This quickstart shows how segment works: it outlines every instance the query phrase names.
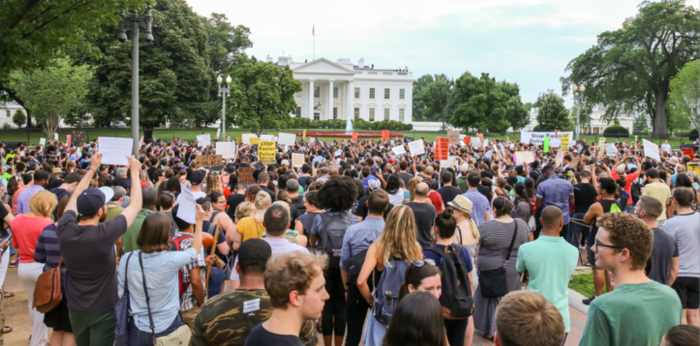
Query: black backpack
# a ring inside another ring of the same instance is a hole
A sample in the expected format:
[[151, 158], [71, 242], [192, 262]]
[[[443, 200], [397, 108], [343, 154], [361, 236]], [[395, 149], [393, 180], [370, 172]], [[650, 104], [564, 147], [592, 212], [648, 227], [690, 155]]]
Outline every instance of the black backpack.
[[633, 203], [637, 203], [639, 199], [642, 195], [642, 190], [643, 186], [642, 184], [643, 180], [643, 176], [640, 175], [639, 177], [632, 182], [630, 189], [631, 195], [633, 202]]
[[322, 244], [321, 244], [323, 251], [327, 253], [329, 257], [329, 268], [341, 268], [339, 266], [343, 240], [345, 233], [351, 222], [351, 213], [346, 213], [342, 214], [338, 213], [331, 215], [329, 213], [325, 212], [320, 214], [322, 221], [323, 229], [319, 231]]
[[461, 245], [455, 244], [452, 246], [447, 246], [444, 250], [436, 246], [426, 250], [439, 255], [442, 259], [441, 270], [442, 268], [442, 294], [439, 299], [442, 306], [448, 309], [452, 317], [456, 319], [462, 319], [471, 316], [474, 312], [472, 293], [466, 265], [464, 264], [460, 254], [462, 249]]

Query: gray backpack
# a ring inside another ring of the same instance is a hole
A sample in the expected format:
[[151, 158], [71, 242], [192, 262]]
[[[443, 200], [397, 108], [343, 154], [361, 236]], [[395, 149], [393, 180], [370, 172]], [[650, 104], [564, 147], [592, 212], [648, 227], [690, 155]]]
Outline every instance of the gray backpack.
[[383, 324], [388, 325], [399, 300], [399, 294], [400, 288], [404, 282], [405, 273], [409, 266], [409, 263], [405, 261], [392, 259], [386, 263], [385, 268], [381, 275], [378, 283], [374, 292], [374, 297], [371, 309], [373, 315], [377, 321]]
[[324, 252], [328, 254], [329, 258], [329, 268], [340, 268], [340, 259], [344, 235], [351, 222], [352, 215], [350, 213], [330, 215], [326, 212], [320, 214], [322, 221], [323, 229], [319, 231], [321, 240], [321, 246]]

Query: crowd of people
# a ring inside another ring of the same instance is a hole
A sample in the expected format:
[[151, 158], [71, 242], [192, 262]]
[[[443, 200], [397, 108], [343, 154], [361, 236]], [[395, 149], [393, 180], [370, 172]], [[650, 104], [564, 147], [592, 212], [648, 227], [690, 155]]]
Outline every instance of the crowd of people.
[[[10, 267], [17, 267], [19, 280], [26, 293], [32, 329], [30, 345], [308, 345], [430, 345], [471, 346], [476, 334], [502, 345], [570, 345], [569, 283], [580, 268], [591, 267], [595, 294], [581, 302], [589, 307], [579, 345], [699, 345], [700, 328], [700, 217], [698, 160], [664, 144], [659, 160], [650, 158], [651, 149], [626, 141], [614, 141], [615, 153], [585, 139], [562, 149], [496, 139], [488, 145], [450, 144], [448, 160], [437, 160], [435, 143], [425, 142], [420, 154], [400, 140], [323, 141], [300, 138], [292, 145], [277, 145], [274, 162], [260, 162], [257, 145], [238, 144], [235, 158], [222, 160], [219, 166], [199, 167], [197, 157], [215, 154], [216, 142], [205, 147], [191, 141], [148, 139], [126, 165], [105, 164], [97, 142], [67, 144], [56, 140], [40, 146], [12, 148], [0, 142], [0, 217], [4, 224], [0, 246], [0, 288]], [[49, 309], [44, 305], [46, 272], [59, 268], [60, 294]], [[516, 152], [532, 152], [532, 158], [518, 163]], [[0, 299], [12, 299], [13, 293], [2, 290]], [[300, 154], [304, 164], [292, 166]], [[406, 153], [395, 154], [397, 145]]]

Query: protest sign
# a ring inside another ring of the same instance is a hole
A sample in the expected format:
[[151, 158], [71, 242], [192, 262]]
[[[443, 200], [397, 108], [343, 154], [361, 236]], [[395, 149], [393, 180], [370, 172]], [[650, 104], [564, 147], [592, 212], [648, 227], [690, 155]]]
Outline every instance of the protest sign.
[[548, 153], [549, 151], [550, 141], [550, 137], [548, 136], [546, 136], [543, 143], [543, 151], [544, 153]]
[[425, 153], [424, 142], [422, 139], [420, 139], [408, 143], [409, 147], [409, 151], [410, 151], [412, 156], [414, 156], [421, 155]]
[[455, 161], [458, 156], [448, 156], [447, 160], [440, 161], [440, 168], [446, 168], [453, 167]]
[[450, 144], [459, 145], [460, 143], [460, 135], [459, 131], [449, 131], [448, 130], [447, 135], [450, 140]]
[[614, 143], [609, 143], [605, 145], [606, 153], [608, 156], [615, 157], [618, 153], [617, 149]]
[[477, 133], [477, 138], [482, 139], [483, 139], [483, 133]]
[[463, 142], [467, 145], [470, 145], [471, 143], [471, 137], [466, 136], [463, 138]]
[[306, 140], [306, 130], [304, 130], [303, 133], [303, 140]]
[[471, 143], [474, 149], [475, 148], [480, 148], [481, 146], [481, 139], [478, 137], [471, 137]]
[[245, 144], [254, 144], [250, 142], [251, 137], [252, 138], [256, 138], [258, 137], [254, 134], [242, 134], [242, 143]]
[[449, 155], [449, 146], [450, 142], [449, 138], [443, 137], [437, 137], [436, 140], [436, 145], [435, 160], [447, 160]]
[[406, 153], [405, 149], [403, 145], [401, 145], [392, 148], [392, 152], [393, 152], [397, 155], [401, 155]]
[[550, 148], [560, 148], [562, 140], [561, 138], [550, 138], [550, 140], [549, 144]]
[[506, 155], [504, 146], [502, 142], [500, 143], [499, 144], [502, 156], [505, 157]]
[[382, 140], [389, 140], [390, 138], [390, 130], [382, 130]]
[[299, 167], [303, 166], [304, 162], [304, 154], [292, 153], [292, 166], [295, 167]]
[[358, 135], [355, 131], [354, 133], [353, 131], [351, 140], [354, 142], [356, 142], [358, 139]]
[[698, 162], [689, 162], [687, 166], [687, 171], [690, 172], [695, 172], [699, 174], [700, 174], [700, 167], [698, 166]]
[[250, 144], [253, 145], [258, 145], [260, 143], [261, 139], [262, 138], [255, 137], [253, 137], [249, 139]]
[[654, 143], [648, 140], [644, 139], [643, 140], [643, 144], [645, 157], [649, 157], [658, 161], [661, 161], [659, 151], [659, 146]]
[[196, 224], [196, 201], [194, 196], [192, 192], [185, 185], [181, 184], [181, 192], [178, 196], [177, 201], [179, 205], [177, 215], [178, 218], [191, 224]]
[[128, 159], [132, 154], [133, 142], [131, 138], [102, 137], [98, 137], [98, 152], [103, 154], [101, 164], [111, 165], [109, 164], [117, 165], [128, 166]]
[[695, 157], [695, 155], [693, 149], [689, 148], [682, 148], [681, 150], [684, 156], [689, 156], [692, 161]]
[[[521, 131], [520, 142], [525, 143], [531, 142], [535, 145], [543, 145], [544, 140], [545, 136], [556, 137], [555, 131], [535, 132]], [[558, 135], [562, 138], [561, 144], [562, 144], [561, 148], [564, 148], [565, 143], [567, 146], [564, 150], [568, 150], [568, 139], [571, 137], [565, 137], [565, 135], [571, 136], [574, 132], [558, 132]]]
[[144, 136], [141, 136], [139, 142], [138, 147], [139, 145], [139, 148], [143, 145], [144, 141]]
[[81, 143], [84, 142], [85, 135], [83, 130], [73, 130], [71, 134], [71, 139], [77, 143]]
[[334, 151], [334, 157], [337, 157], [342, 155], [342, 153], [343, 155], [342, 150], [338, 149], [339, 150]]
[[555, 167], [560, 167], [563, 162], [563, 159], [564, 151], [559, 151], [556, 156], [555, 159]]
[[280, 144], [292, 146], [295, 144], [296, 136], [295, 134], [291, 134], [285, 133], [280, 132], [278, 136]]
[[217, 129], [216, 137], [214, 138], [218, 139], [220, 134], [221, 128], [217, 128]]
[[46, 139], [44, 138], [40, 138], [39, 146], [40, 145], [45, 145], [46, 141]]
[[563, 132], [561, 133], [560, 144], [561, 142], [560, 146], [561, 150], [568, 151], [570, 144], [570, 139], [572, 135], [572, 133], [570, 132]]
[[272, 163], [276, 162], [275, 158], [276, 142], [272, 141], [264, 141], [260, 140], [258, 147], [258, 157], [260, 162], [267, 163]]
[[599, 141], [598, 145], [600, 150], [605, 147], [606, 142], [606, 138], [602, 137], [599, 140]]
[[66, 144], [67, 148], [71, 148], [71, 145], [72, 135], [67, 135], [66, 138], [67, 136]]
[[534, 159], [533, 152], [529, 151], [523, 151], [519, 152], [515, 152], [515, 156], [517, 164], [518, 163], [529, 163], [534, 162]]
[[54, 134], [54, 140], [59, 140], [59, 135], [56, 131]]
[[202, 167], [207, 169], [211, 171], [223, 171], [223, 159], [222, 155], [201, 155], [196, 157], [196, 161], [197, 167]]
[[235, 158], [236, 153], [236, 149], [237, 143], [235, 142], [216, 142], [216, 152], [215, 150], [216, 155], [220, 155], [225, 159], [231, 159]]
[[261, 134], [260, 139], [260, 141], [274, 141], [274, 136], [272, 135], [265, 134]]
[[253, 176], [253, 172], [255, 171], [255, 168], [247, 167], [241, 167], [236, 170], [236, 172], [238, 176], [238, 181], [241, 183], [248, 185], [255, 184], [255, 180]]
[[205, 147], [211, 144], [211, 141], [210, 134], [204, 134], [200, 135], [197, 135], [196, 138], [198, 143], [197, 145], [201, 147]]

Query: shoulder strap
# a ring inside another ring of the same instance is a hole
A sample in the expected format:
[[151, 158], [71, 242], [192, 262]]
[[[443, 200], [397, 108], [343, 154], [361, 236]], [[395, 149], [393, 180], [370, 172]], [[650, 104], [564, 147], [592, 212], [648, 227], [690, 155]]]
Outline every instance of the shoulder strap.
[[[125, 291], [128, 291], [128, 271], [129, 261], [133, 254], [133, 251], [132, 251], [127, 258], [127, 260], [125, 270], [125, 279], [124, 287]], [[62, 258], [61, 256], [61, 260], [62, 262]], [[59, 266], [60, 268], [60, 265]]]
[[514, 219], [514, 230], [510, 245], [509, 246], [506, 256], [506, 260], [504, 264], [504, 268], [506, 266], [510, 258], [512, 249], [514, 245], [514, 242], [516, 238], [517, 234], [517, 219]]
[[459, 230], [459, 243], [462, 244], [463, 242], [463, 237], [461, 229], [458, 225], [457, 228], [458, 232]]
[[146, 298], [146, 302], [149, 319], [150, 324], [150, 328], [152, 332], [154, 343], [155, 345], [155, 337], [154, 324], [151, 311], [150, 308], [150, 297], [149, 297], [147, 288], [146, 281], [145, 273], [143, 268], [142, 253], [143, 252], [139, 251], [139, 260], [140, 266], [142, 273], [142, 277], [144, 292]]

